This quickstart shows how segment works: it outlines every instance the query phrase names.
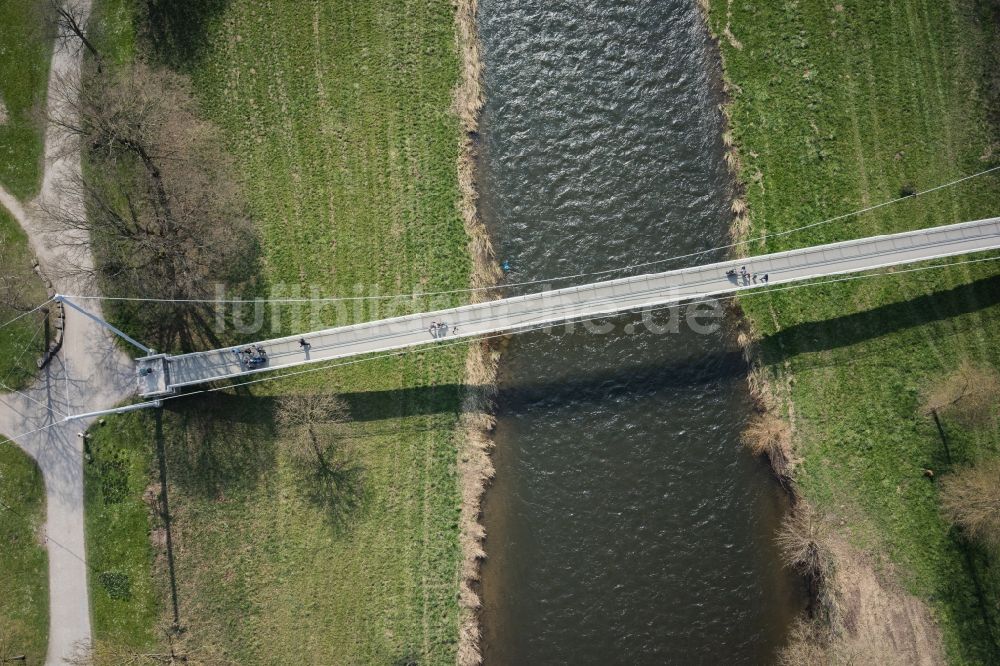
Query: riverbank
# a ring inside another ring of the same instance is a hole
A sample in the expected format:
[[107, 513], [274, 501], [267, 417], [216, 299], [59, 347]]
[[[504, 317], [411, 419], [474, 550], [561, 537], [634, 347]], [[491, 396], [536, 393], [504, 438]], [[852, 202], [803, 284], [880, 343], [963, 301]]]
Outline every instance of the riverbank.
[[[762, 411], [781, 420], [772, 433], [788, 457], [775, 471], [790, 477], [798, 494], [817, 516], [814, 526], [831, 565], [823, 579], [823, 621], [804, 624], [791, 648], [812, 647], [829, 657], [846, 652], [880, 660], [888, 643], [910, 663], [988, 663], [996, 653], [1000, 580], [996, 557], [950, 528], [940, 516], [936, 478], [961, 465], [997, 456], [997, 419], [973, 427], [953, 420], [945, 422], [950, 452], [923, 406], [935, 387], [964, 362], [987, 368], [1000, 366], [997, 349], [985, 334], [1000, 323], [996, 263], [988, 262], [897, 276], [818, 286], [740, 299], [750, 327], [743, 335], [757, 369], [752, 376]], [[751, 7], [728, 2], [711, 2], [707, 16], [723, 53], [729, 101], [731, 165], [739, 171], [745, 196], [733, 205], [736, 238], [765, 236], [938, 185], [997, 164], [998, 131], [994, 122], [996, 16], [988, 3], [970, 1], [947, 7], [852, 3], [818, 6]], [[999, 182], [990, 175], [861, 216], [747, 246], [748, 255], [861, 236], [981, 218], [994, 214]]]
[[[454, 662], [459, 649], [460, 601], [457, 587], [463, 574], [462, 534], [476, 535], [475, 512], [463, 509], [463, 492], [482, 466], [465, 470], [465, 424], [484, 427], [465, 383], [481, 384], [490, 359], [475, 363], [476, 349], [458, 345], [363, 361], [189, 403], [180, 399], [164, 410], [161, 425], [146, 413], [113, 418], [93, 435], [92, 450], [98, 465], [128, 460], [127, 472], [144, 469], [153, 530], [150, 541], [159, 623], [172, 623], [172, 593], [155, 451], [165, 452], [178, 610], [186, 641], [196, 650], [242, 663]], [[462, 125], [477, 96], [455, 95], [463, 68], [454, 7], [419, 3], [286, 7], [247, 2], [207, 3], [126, 19], [139, 29], [138, 50], [149, 49], [155, 59], [190, 75], [204, 115], [220, 126], [248, 189], [248, 211], [263, 236], [265, 297], [389, 294], [417, 291], [456, 292], [435, 304], [446, 308], [469, 297], [460, 291], [485, 278], [473, 275], [473, 256], [489, 258], [488, 247], [475, 234], [469, 127]], [[356, 479], [322, 498], [302, 483], [291, 459], [288, 437], [275, 418], [284, 396], [337, 392], [351, 413], [336, 453]], [[355, 307], [268, 311], [265, 323], [267, 335], [289, 334], [298, 321], [332, 326], [378, 315], [382, 300]], [[99, 637], [143, 648], [150, 635], [123, 622], [94, 624]], [[105, 599], [106, 617], [134, 615], [142, 587], [132, 599]], [[125, 516], [144, 500], [130, 491], [126, 499], [103, 510]], [[132, 554], [109, 554], [101, 568], [130, 567]], [[111, 537], [112, 520], [87, 532], [92, 542]], [[416, 308], [423, 302], [407, 301], [389, 307]], [[134, 455], [143, 455], [145, 466], [133, 466]]]
[[[494, 403], [500, 354], [496, 345], [487, 339], [469, 344], [464, 376], [465, 392], [460, 423], [461, 439], [458, 466], [461, 499], [460, 538], [462, 553], [459, 599], [460, 607], [457, 663], [461, 666], [475, 666], [482, 662], [480, 612], [482, 605], [479, 589], [481, 563], [486, 557], [484, 546], [486, 531], [481, 521], [483, 497], [495, 472], [490, 456], [493, 445], [491, 433], [495, 425]], [[493, 296], [494, 292], [483, 289], [499, 284], [500, 276], [491, 237], [479, 213], [476, 171], [476, 155], [480, 113], [484, 102], [482, 86], [482, 63], [477, 24], [477, 0], [457, 0], [455, 21], [458, 47], [461, 56], [461, 82], [455, 94], [455, 106], [463, 125], [457, 169], [463, 221], [469, 240], [468, 249], [473, 263], [470, 278], [471, 302], [480, 302]]]

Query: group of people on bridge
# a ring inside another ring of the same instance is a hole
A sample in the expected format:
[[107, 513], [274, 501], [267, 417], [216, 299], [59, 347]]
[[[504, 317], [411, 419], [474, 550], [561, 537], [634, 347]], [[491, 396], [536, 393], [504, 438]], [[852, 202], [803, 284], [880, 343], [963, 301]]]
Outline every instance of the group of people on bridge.
[[258, 367], [266, 364], [268, 360], [267, 354], [264, 348], [259, 344], [254, 344], [240, 350], [233, 350], [240, 362], [241, 366], [248, 368]]
[[[752, 283], [758, 283], [758, 274], [749, 272], [744, 264], [738, 273], [735, 269], [731, 269], [726, 272], [726, 277], [734, 281], [738, 278], [743, 285], [748, 285]], [[765, 284], [768, 282], [768, 274], [764, 273], [759, 279], [759, 282]]]
[[[449, 330], [449, 325], [443, 321], [441, 322], [431, 322], [429, 329], [428, 328], [430, 334], [433, 338], [438, 339], [446, 337]], [[450, 328], [453, 335], [457, 332], [458, 328], [457, 325]]]

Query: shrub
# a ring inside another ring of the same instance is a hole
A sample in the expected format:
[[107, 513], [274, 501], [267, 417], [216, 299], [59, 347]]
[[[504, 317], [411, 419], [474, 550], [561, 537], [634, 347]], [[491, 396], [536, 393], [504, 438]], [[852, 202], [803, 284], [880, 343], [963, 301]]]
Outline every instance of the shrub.
[[985, 543], [995, 548], [1000, 547], [1000, 459], [994, 459], [974, 466], [961, 469], [942, 478], [940, 486], [942, 511], [946, 519], [953, 524], [958, 525], [969, 537]]

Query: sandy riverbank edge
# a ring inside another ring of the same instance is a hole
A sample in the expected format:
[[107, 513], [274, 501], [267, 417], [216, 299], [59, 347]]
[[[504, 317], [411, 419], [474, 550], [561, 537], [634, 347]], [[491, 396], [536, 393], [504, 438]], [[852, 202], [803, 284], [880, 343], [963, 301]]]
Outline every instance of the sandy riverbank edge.
[[[903, 589], [890, 569], [886, 571], [884, 558], [857, 549], [834, 525], [821, 524], [816, 529], [824, 557], [821, 575], [808, 580], [809, 606], [794, 624], [779, 659], [780, 663], [830, 663], [844, 658], [868, 663], [937, 665], [946, 663], [940, 629], [926, 604]], [[813, 511], [808, 497], [802, 495], [795, 482], [795, 466], [801, 461], [796, 453], [796, 419], [792, 391], [793, 377], [787, 364], [780, 374], [771, 372], [762, 363], [757, 344], [761, 335], [736, 298], [729, 301], [729, 318], [735, 329], [735, 336], [748, 368], [747, 381], [757, 420], [773, 419], [782, 424], [781, 434], [764, 453], [772, 471], [788, 494], [790, 508], [785, 523], [825, 522]], [[748, 241], [752, 227], [739, 148], [732, 131], [731, 103], [735, 86], [728, 79], [720, 37], [713, 28], [710, 18], [711, 0], [698, 0], [699, 9], [721, 68], [724, 100], [722, 104], [724, 157], [734, 181], [730, 243]], [[744, 48], [730, 28], [728, 19], [721, 35], [735, 50]], [[739, 244], [732, 254], [736, 257], [747, 257], [747, 245]]]
[[[471, 344], [466, 358], [465, 375], [466, 390], [459, 429], [458, 466], [461, 501], [459, 528], [462, 555], [459, 596], [459, 637], [456, 662], [461, 666], [475, 666], [482, 663], [480, 615], [481, 601], [478, 589], [481, 563], [485, 557], [484, 542], [486, 534], [481, 521], [481, 508], [483, 496], [495, 472], [490, 455], [493, 446], [492, 435], [495, 419], [493, 408], [500, 352], [497, 347], [485, 339]], [[473, 264], [469, 282], [472, 289], [498, 285], [501, 275], [496, 260], [491, 237], [479, 214], [476, 175], [476, 141], [480, 114], [484, 101], [482, 86], [482, 65], [476, 20], [478, 0], [456, 0], [456, 37], [461, 63], [461, 78], [455, 94], [455, 109], [461, 123], [460, 150], [457, 164], [461, 212], [469, 241], [468, 248]], [[495, 291], [472, 292], [472, 303], [497, 297]]]

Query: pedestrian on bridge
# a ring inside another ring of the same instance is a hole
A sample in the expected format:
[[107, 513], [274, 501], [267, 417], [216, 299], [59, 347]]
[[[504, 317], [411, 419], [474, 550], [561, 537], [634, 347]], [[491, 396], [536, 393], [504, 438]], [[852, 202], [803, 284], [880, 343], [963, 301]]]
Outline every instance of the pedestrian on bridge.
[[433, 338], [437, 339], [438, 335], [438, 331], [439, 323], [432, 321], [429, 328], [429, 332]]

